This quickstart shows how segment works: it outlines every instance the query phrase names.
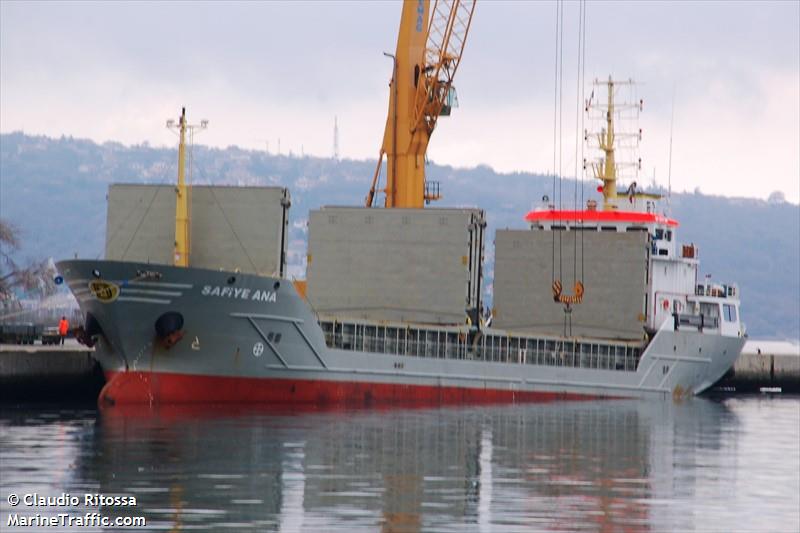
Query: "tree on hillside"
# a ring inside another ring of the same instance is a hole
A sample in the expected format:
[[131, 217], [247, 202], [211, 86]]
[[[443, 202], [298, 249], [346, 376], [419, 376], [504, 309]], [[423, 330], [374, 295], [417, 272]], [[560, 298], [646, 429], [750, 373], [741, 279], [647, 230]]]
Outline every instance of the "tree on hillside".
[[769, 196], [767, 200], [769, 204], [780, 204], [786, 202], [784, 193], [781, 191], [773, 191]]

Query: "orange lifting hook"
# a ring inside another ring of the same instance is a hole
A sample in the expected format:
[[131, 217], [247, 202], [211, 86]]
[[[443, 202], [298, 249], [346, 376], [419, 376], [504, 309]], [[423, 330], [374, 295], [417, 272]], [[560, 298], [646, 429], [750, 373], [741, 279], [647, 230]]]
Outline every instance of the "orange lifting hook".
[[552, 285], [553, 297], [554, 301], [566, 304], [576, 304], [581, 303], [584, 293], [584, 284], [580, 281], [576, 281], [574, 287], [575, 294], [570, 296], [562, 294], [562, 285], [560, 280], [555, 280]]

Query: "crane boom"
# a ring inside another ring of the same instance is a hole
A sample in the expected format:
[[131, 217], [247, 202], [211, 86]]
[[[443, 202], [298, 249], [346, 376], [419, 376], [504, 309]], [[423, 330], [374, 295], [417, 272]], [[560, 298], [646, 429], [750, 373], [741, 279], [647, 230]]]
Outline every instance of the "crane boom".
[[439, 199], [438, 188], [427, 187], [425, 176], [425, 156], [430, 138], [439, 116], [448, 115], [456, 103], [453, 79], [462, 56], [475, 5], [475, 0], [435, 0], [432, 12], [429, 0], [404, 0], [394, 64], [394, 70], [390, 86], [390, 101], [384, 136], [377, 166], [366, 202], [366, 206], [372, 206], [377, 192], [376, 188], [384, 154], [387, 158], [387, 175], [385, 192], [385, 207], [421, 208], [427, 202]]
[[454, 76], [461, 59], [475, 4], [475, 0], [436, 0], [429, 26], [425, 62], [426, 75], [422, 77], [417, 87], [415, 106], [415, 128], [425, 127], [431, 134], [440, 115], [449, 115], [453, 101], [452, 87]]

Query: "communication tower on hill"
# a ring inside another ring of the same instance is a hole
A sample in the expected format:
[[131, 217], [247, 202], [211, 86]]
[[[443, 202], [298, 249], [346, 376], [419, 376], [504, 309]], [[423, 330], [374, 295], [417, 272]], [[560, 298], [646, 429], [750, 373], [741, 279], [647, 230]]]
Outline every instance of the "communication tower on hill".
[[335, 116], [334, 121], [333, 145], [333, 160], [338, 161], [340, 157], [339, 152], [339, 139], [338, 122], [338, 118], [339, 117]]

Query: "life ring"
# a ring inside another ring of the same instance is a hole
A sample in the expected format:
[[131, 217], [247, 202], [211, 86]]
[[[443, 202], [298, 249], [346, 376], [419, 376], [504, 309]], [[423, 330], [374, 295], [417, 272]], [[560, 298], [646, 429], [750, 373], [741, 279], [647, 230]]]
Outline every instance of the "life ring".
[[669, 301], [666, 299], [664, 299], [662, 305], [662, 306], [665, 311], [669, 309]]

